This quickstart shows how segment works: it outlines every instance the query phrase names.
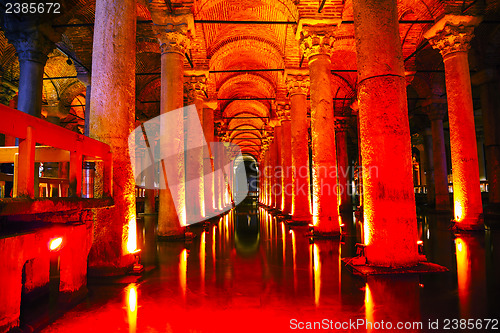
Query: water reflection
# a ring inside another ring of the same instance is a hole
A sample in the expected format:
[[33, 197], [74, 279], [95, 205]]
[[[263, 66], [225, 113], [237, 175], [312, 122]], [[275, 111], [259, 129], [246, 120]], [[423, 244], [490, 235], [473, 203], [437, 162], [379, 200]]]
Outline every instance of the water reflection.
[[[455, 237], [447, 228], [448, 222], [438, 216], [425, 216], [418, 221], [425, 254], [430, 261], [449, 267], [450, 272], [430, 275], [373, 276], [366, 279], [353, 275], [341, 264], [341, 258], [355, 256], [355, 244], [362, 240], [362, 222], [353, 218], [353, 214], [341, 214], [344, 234], [341, 242], [337, 239], [311, 240], [307, 226], [291, 226], [281, 217], [273, 215], [263, 209], [239, 207], [206, 226], [191, 226], [195, 238], [190, 242], [159, 242], [157, 246], [150, 234], [154, 226], [145, 220], [139, 226], [144, 230], [139, 233], [143, 259], [156, 268], [148, 273], [141, 282], [125, 287], [117, 285], [114, 292], [110, 292], [110, 287], [96, 284], [88, 286], [91, 292], [87, 301], [47, 328], [44, 332], [68, 332], [78, 325], [99, 333], [91, 324], [103, 320], [112, 322], [117, 326], [106, 331], [153, 332], [175, 331], [224, 332], [237, 330], [244, 332], [289, 331], [289, 320], [314, 321], [326, 318], [333, 321], [360, 320], [367, 322], [415, 323], [422, 322], [424, 332], [429, 319], [444, 318], [476, 318], [497, 315], [497, 308], [499, 271], [498, 267], [499, 235], [488, 231], [486, 242], [483, 235]], [[353, 332], [377, 331], [376, 327], [365, 325]], [[401, 330], [407, 332], [419, 331], [417, 325]], [[123, 312], [126, 307], [127, 317]]]

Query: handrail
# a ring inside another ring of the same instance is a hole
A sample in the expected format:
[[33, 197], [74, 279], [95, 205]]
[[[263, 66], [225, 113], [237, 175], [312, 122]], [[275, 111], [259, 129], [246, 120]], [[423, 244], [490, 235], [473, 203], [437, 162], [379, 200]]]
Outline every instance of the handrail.
[[0, 133], [19, 138], [19, 153], [18, 157], [19, 163], [18, 174], [18, 195], [34, 198], [34, 176], [35, 154], [35, 145], [40, 144], [70, 151], [70, 189], [73, 197], [81, 197], [82, 169], [82, 162], [84, 157], [94, 157], [103, 161], [103, 196], [112, 197], [112, 157], [109, 145], [83, 135], [74, 132], [43, 120], [0, 104]]

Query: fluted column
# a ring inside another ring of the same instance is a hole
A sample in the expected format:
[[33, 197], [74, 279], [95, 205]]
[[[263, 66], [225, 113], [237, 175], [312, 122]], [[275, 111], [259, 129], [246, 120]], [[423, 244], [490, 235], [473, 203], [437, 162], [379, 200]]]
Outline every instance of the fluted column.
[[291, 214], [292, 208], [292, 150], [291, 127], [290, 106], [287, 104], [283, 105], [278, 105], [278, 115], [281, 122], [282, 131], [281, 148], [281, 165], [282, 169], [281, 186], [282, 202], [281, 200], [282, 212], [287, 215]]
[[189, 105], [193, 103], [196, 107], [198, 117], [191, 114], [187, 115], [186, 128], [187, 136], [185, 157], [186, 173], [186, 223], [191, 224], [203, 220], [205, 216], [204, 181], [204, 157], [203, 157], [205, 137], [201, 126], [203, 119], [203, 108], [206, 97], [206, 82], [207, 78], [205, 74], [199, 73], [194, 75], [186, 76], [184, 85]]
[[112, 178], [114, 207], [94, 210], [94, 239], [89, 258], [89, 266], [95, 270], [114, 268], [122, 269], [133, 263], [133, 256], [129, 254], [136, 250], [136, 209], [135, 182], [131, 160], [133, 152], [129, 152], [128, 137], [133, 130], [135, 119], [135, 71], [136, 57], [135, 48], [136, 26], [136, 4], [135, 0], [117, 1], [97, 0], [96, 5], [92, 65], [92, 76], [91, 107], [93, 111], [90, 118], [90, 136], [111, 146], [113, 161]]
[[349, 187], [350, 187], [349, 178], [350, 171], [348, 158], [347, 147], [347, 118], [343, 117], [335, 117], [335, 125], [337, 149], [337, 163], [338, 177], [339, 199], [339, 211], [352, 211], [352, 205]]
[[396, 0], [380, 0], [375, 4], [370, 0], [353, 0], [358, 76], [358, 96], [363, 185], [364, 239], [366, 261], [370, 265], [396, 267], [415, 265], [419, 260], [417, 248], [417, 231], [416, 210], [412, 176], [412, 161], [405, 78], [399, 31], [398, 14]]
[[340, 233], [340, 227], [338, 217], [337, 172], [335, 133], [335, 124], [333, 110], [333, 96], [331, 88], [331, 63], [330, 59], [334, 38], [331, 33], [329, 26], [319, 20], [316, 25], [302, 25], [301, 38], [301, 48], [304, 54], [304, 58], [308, 60], [310, 75], [311, 119], [313, 185], [313, 223], [315, 227], [315, 232], [324, 233]]
[[446, 153], [443, 128], [443, 118], [446, 112], [445, 105], [441, 103], [432, 103], [423, 109], [431, 121], [432, 143], [433, 176], [434, 180], [434, 187], [435, 209], [439, 211], [450, 211], [450, 204], [448, 186], [448, 174]]
[[460, 16], [446, 15], [428, 31], [424, 35], [432, 46], [440, 51], [444, 61], [447, 97], [448, 103], [448, 116], [450, 127], [450, 138], [453, 179], [453, 189], [455, 228], [465, 230], [483, 229], [482, 206], [479, 177], [479, 171], [471, 87], [468, 59], [469, 42], [473, 37], [474, 25], [478, 24], [480, 19], [470, 16]]
[[[194, 29], [193, 18], [191, 14], [176, 16], [170, 16], [152, 12], [153, 20], [161, 48], [161, 82], [160, 115], [168, 114], [168, 118], [164, 117], [160, 124], [160, 151], [162, 158], [169, 158], [160, 163], [160, 177], [158, 229], [158, 235], [168, 237], [183, 237], [186, 223], [185, 187], [184, 134], [184, 119], [183, 112], [175, 111], [183, 107], [184, 54], [190, 43], [190, 36]], [[170, 175], [167, 180], [165, 175]]]
[[309, 160], [308, 135], [307, 104], [307, 94], [309, 90], [309, 77], [303, 73], [287, 72], [286, 81], [290, 99], [291, 108], [290, 113], [291, 117], [292, 163], [292, 217], [294, 221], [303, 222], [310, 222], [311, 215], [310, 204]]

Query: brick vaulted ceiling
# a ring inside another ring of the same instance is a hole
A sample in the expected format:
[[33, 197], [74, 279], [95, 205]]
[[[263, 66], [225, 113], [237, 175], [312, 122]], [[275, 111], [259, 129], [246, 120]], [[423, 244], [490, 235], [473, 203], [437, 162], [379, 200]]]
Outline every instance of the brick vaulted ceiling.
[[[160, 95], [160, 52], [149, 10], [153, 6], [163, 6], [174, 12], [189, 10], [193, 13], [195, 21], [195, 33], [191, 49], [188, 53], [191, 63], [186, 59], [185, 70], [196, 69], [209, 70], [208, 87], [209, 100], [218, 100], [216, 120], [226, 120], [224, 128], [233, 142], [243, 144], [262, 138], [260, 130], [275, 116], [276, 103], [286, 102], [287, 97], [284, 74], [284, 68], [307, 68], [307, 61], [303, 61], [296, 35], [297, 24], [300, 18], [342, 19], [341, 25], [335, 29], [335, 51], [332, 56], [332, 89], [335, 98], [334, 112], [340, 115], [346, 112], [356, 96], [356, 62], [352, 0], [138, 0], [137, 8], [136, 117], [140, 122], [158, 115]], [[427, 62], [438, 60], [423, 38], [423, 34], [435, 20], [446, 13], [474, 15], [479, 14], [496, 18], [498, 6], [496, 1], [461, 0], [457, 1], [422, 0], [398, 0], [401, 39], [409, 85], [416, 78], [415, 82], [421, 86], [430, 85], [431, 75], [418, 73], [419, 69], [435, 69], [443, 64]], [[63, 15], [53, 18], [51, 24], [62, 36], [58, 43], [59, 50], [50, 55], [45, 72], [47, 77], [73, 76], [91, 69], [93, 28], [95, 8], [95, 1], [77, 0], [62, 1]], [[85, 88], [76, 78], [44, 80], [44, 103], [49, 104], [64, 95], [66, 105], [78, 105], [68, 112], [81, 121], [81, 109], [76, 109], [85, 95]], [[19, 67], [14, 50], [0, 31], [0, 52], [1, 80], [17, 85]], [[498, 37], [497, 25], [479, 31], [486, 36], [493, 34]], [[247, 23], [243, 24], [229, 23], [234, 21], [275, 22], [266, 24]], [[258, 151], [254, 146], [243, 149], [257, 157]], [[498, 54], [498, 46], [492, 52], [491, 47], [482, 54]], [[70, 68], [66, 61], [68, 57], [72, 58], [75, 68]], [[201, 23], [208, 20], [222, 23]], [[319, 14], [320, 2], [325, 2]], [[415, 87], [416, 91], [427, 91], [419, 87]], [[287, 24], [276, 24], [276, 22], [290, 22]]]

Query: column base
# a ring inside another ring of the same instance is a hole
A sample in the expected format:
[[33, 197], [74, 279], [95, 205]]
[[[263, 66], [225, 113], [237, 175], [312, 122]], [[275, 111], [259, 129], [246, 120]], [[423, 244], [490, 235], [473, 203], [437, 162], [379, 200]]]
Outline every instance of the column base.
[[157, 240], [160, 241], [184, 241], [186, 238], [186, 227], [181, 227], [180, 229], [174, 230], [169, 231], [164, 234], [161, 235], [157, 235]]
[[485, 227], [484, 222], [482, 214], [479, 218], [476, 218], [464, 219], [459, 222], [455, 221], [457, 220], [452, 220], [451, 230], [456, 233], [467, 232], [484, 231]]
[[340, 240], [342, 234], [340, 230], [338, 231], [323, 231], [314, 229], [314, 227], [312, 226], [310, 227], [311, 235], [314, 239], [335, 239]]
[[382, 267], [370, 265], [366, 265], [366, 257], [363, 264], [363, 260], [359, 257], [355, 257], [353, 258], [343, 258], [342, 261], [346, 267], [352, 274], [366, 277], [372, 275], [405, 274], [419, 274], [426, 273], [447, 272], [448, 270], [446, 267], [432, 263], [426, 262], [420, 262], [413, 266], [409, 267]]

